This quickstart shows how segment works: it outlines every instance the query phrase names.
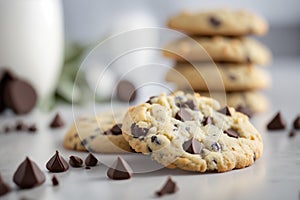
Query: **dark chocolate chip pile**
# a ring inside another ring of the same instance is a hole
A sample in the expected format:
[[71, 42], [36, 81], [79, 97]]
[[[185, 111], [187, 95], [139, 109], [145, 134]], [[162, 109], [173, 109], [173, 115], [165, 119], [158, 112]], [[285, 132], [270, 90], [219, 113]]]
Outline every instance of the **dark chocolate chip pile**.
[[98, 159], [91, 153], [89, 153], [87, 157], [85, 159], [85, 165], [89, 167], [92, 167], [97, 165], [98, 161]]
[[50, 124], [50, 128], [59, 128], [64, 126], [64, 121], [59, 113], [57, 113]]
[[60, 155], [58, 151], [56, 151], [55, 156], [54, 154], [46, 164], [46, 168], [51, 172], [57, 173], [58, 172], [64, 172], [68, 170], [69, 168], [69, 166], [65, 159]]
[[83, 161], [80, 157], [76, 156], [70, 156], [69, 161], [69, 163], [72, 167], [77, 168], [78, 168], [82, 167], [83, 163]]
[[32, 188], [40, 185], [44, 183], [46, 178], [43, 172], [34, 161], [30, 160], [27, 156], [26, 158], [19, 166], [15, 172], [13, 177], [13, 181], [21, 188], [23, 189]]
[[0, 72], [0, 112], [4, 111], [6, 109], [10, 109], [16, 114], [24, 114], [28, 113], [35, 107], [37, 100], [37, 94], [35, 90], [30, 83], [15, 76], [11, 71], [4, 69], [3, 68]]
[[118, 83], [117, 88], [117, 97], [120, 101], [127, 102], [131, 102], [135, 100], [137, 95], [137, 92], [135, 86], [130, 81], [126, 80], [122, 80]]
[[178, 191], [179, 189], [176, 183], [176, 182], [173, 181], [171, 177], [168, 177], [167, 181], [166, 182], [160, 190], [156, 192], [157, 197], [158, 196], [162, 196], [166, 194], [172, 194]]
[[129, 164], [121, 157], [119, 156], [117, 159], [108, 170], [107, 172], [107, 176], [111, 179], [116, 180], [122, 180], [131, 178], [133, 171]]
[[11, 190], [11, 189], [8, 184], [5, 183], [2, 179], [1, 174], [0, 177], [0, 197], [10, 192]]

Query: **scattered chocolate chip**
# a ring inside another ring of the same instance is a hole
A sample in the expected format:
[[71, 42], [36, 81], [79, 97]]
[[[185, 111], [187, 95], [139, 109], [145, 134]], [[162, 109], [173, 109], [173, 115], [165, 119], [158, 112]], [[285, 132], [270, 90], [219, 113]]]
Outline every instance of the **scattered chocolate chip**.
[[35, 107], [37, 100], [37, 95], [35, 89], [27, 82], [22, 80], [16, 79], [15, 80], [9, 81], [6, 84], [3, 91], [4, 92], [3, 96], [3, 100], [6, 107], [11, 109], [14, 113], [19, 114], [25, 114], [29, 112]]
[[126, 80], [122, 80], [118, 83], [117, 88], [117, 98], [121, 101], [126, 102], [130, 102], [134, 101], [137, 95], [136, 89], [134, 85], [130, 81]]
[[96, 166], [98, 162], [98, 159], [91, 153], [89, 153], [87, 157], [85, 159], [85, 165], [88, 166]]
[[228, 135], [230, 137], [238, 138], [239, 136], [239, 135], [236, 131], [232, 129], [227, 129], [229, 130], [225, 130], [224, 133]]
[[289, 135], [288, 136], [292, 138], [293, 137], [296, 135], [296, 132], [293, 128], [289, 133]]
[[217, 18], [214, 16], [210, 16], [209, 19], [210, 24], [214, 27], [219, 27], [221, 25], [221, 21]]
[[7, 69], [2, 69], [0, 72], [0, 113], [4, 111], [7, 107], [7, 105], [5, 105], [4, 100], [4, 89], [8, 81], [11, 81], [16, 78], [15, 77], [12, 72]]
[[34, 161], [30, 160], [27, 156], [26, 158], [19, 166], [14, 174], [13, 179], [14, 182], [21, 188], [32, 188], [40, 185], [44, 183], [45, 181], [45, 176], [43, 172]]
[[152, 104], [151, 100], [156, 97], [158, 96], [151, 96], [148, 101], [144, 102], [147, 103]]
[[211, 146], [211, 149], [216, 152], [218, 152], [221, 148], [220, 144], [218, 142], [214, 142]]
[[54, 118], [50, 124], [50, 127], [53, 128], [59, 128], [64, 126], [64, 121], [59, 113], [57, 113]]
[[15, 128], [16, 131], [27, 131], [28, 130], [28, 126], [22, 121], [17, 121]]
[[297, 116], [293, 122], [293, 127], [294, 129], [299, 130], [300, 128], [300, 116]]
[[13, 129], [9, 126], [7, 125], [3, 127], [3, 131], [4, 133], [8, 133]]
[[232, 115], [228, 106], [225, 106], [225, 107], [219, 110], [218, 111], [218, 112], [228, 116], [232, 116]]
[[146, 136], [149, 130], [148, 128], [141, 128], [135, 123], [134, 122], [131, 126], [131, 132], [133, 136], [133, 137], [138, 138], [141, 136]]
[[204, 126], [209, 124], [213, 124], [213, 122], [212, 118], [208, 116], [209, 117], [204, 117], [203, 121], [202, 122], [203, 127]]
[[69, 168], [69, 166], [65, 159], [61, 156], [57, 150], [56, 151], [55, 156], [54, 154], [46, 164], [46, 168], [51, 172], [63, 172], [68, 170]]
[[155, 136], [155, 135], [151, 137], [151, 141], [152, 143], [156, 143], [157, 145], [161, 145], [161, 141], [159, 140], [157, 136]]
[[191, 138], [191, 139], [183, 143], [183, 149], [187, 152], [193, 154], [201, 154], [202, 151], [204, 147], [202, 143], [200, 143], [197, 139], [193, 138]]
[[122, 133], [122, 129], [121, 131], [122, 125], [123, 124], [117, 124], [113, 126], [110, 131], [111, 131], [112, 135], [121, 135]]
[[4, 182], [3, 181], [1, 175], [0, 176], [0, 197], [10, 192], [11, 190], [11, 189], [8, 184], [7, 184]]
[[172, 194], [178, 191], [179, 189], [176, 183], [176, 182], [173, 181], [171, 177], [168, 177], [167, 181], [166, 182], [160, 190], [156, 192], [157, 197], [158, 196], [162, 196], [166, 194]]
[[286, 125], [286, 123], [282, 116], [280, 112], [278, 112], [275, 116], [267, 125], [267, 129], [270, 130], [280, 130], [285, 129]]
[[80, 157], [76, 156], [70, 156], [69, 161], [69, 163], [72, 167], [77, 168], [82, 167], [83, 163], [82, 159]]
[[90, 166], [86, 166], [86, 167], [84, 168], [88, 170], [92, 168]]
[[54, 186], [58, 186], [59, 184], [59, 182], [56, 176], [54, 175], [53, 175], [51, 180], [52, 182], [53, 187]]
[[193, 116], [184, 108], [180, 109], [177, 113], [176, 112], [175, 119], [185, 122], [183, 121], [193, 121]]
[[236, 109], [236, 111], [240, 112], [246, 115], [250, 118], [253, 116], [253, 111], [248, 107], [239, 105]]
[[117, 159], [108, 170], [107, 172], [107, 176], [111, 179], [116, 180], [122, 180], [131, 178], [133, 171], [129, 164], [121, 157], [119, 155]]
[[28, 128], [28, 131], [31, 132], [36, 132], [37, 130], [37, 128], [35, 124], [32, 124], [34, 125], [30, 125]]

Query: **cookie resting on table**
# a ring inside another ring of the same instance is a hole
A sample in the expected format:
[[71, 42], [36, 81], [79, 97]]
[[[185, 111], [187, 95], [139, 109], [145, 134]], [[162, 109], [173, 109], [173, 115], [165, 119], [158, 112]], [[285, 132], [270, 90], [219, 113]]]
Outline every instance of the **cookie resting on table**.
[[127, 141], [123, 138], [121, 130], [121, 123], [124, 113], [115, 113], [117, 114], [109, 113], [103, 113], [97, 116], [89, 116], [81, 117], [74, 123], [66, 134], [64, 141], [64, 147], [68, 149], [80, 151], [88, 151], [100, 153], [120, 153], [133, 152]]
[[206, 97], [202, 97], [198, 94], [185, 94], [180, 91], [169, 95], [163, 94], [159, 96], [150, 98], [147, 102], [134, 107], [130, 107], [123, 120], [122, 130], [124, 137], [135, 151], [151, 155], [151, 158], [161, 164], [170, 168], [180, 168], [185, 170], [201, 172], [212, 171], [225, 172], [237, 168], [243, 168], [252, 165], [256, 159], [261, 157], [263, 149], [263, 144], [261, 136], [249, 121], [248, 117], [232, 108], [226, 107], [222, 109], [217, 101], [211, 98]]
[[189, 34], [206, 35], [218, 35], [237, 36], [254, 34], [255, 35], [265, 35], [268, 31], [268, 25], [264, 18], [260, 16], [245, 10], [219, 9], [214, 10], [210, 10], [197, 12], [189, 12], [185, 11], [171, 18], [168, 22], [168, 26], [173, 29], [183, 31]]

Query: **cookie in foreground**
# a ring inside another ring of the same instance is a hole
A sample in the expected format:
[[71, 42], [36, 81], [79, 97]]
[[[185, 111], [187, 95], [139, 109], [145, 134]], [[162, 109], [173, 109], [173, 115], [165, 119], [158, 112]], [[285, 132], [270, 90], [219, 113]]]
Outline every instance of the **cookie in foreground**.
[[124, 137], [135, 151], [150, 154], [152, 159], [165, 166], [171, 168], [180, 168], [185, 170], [201, 172], [212, 171], [225, 172], [237, 168], [243, 168], [251, 165], [262, 156], [263, 144], [262, 139], [259, 133], [249, 121], [248, 117], [232, 108], [226, 107], [222, 109], [216, 100], [206, 97], [202, 97], [198, 93], [192, 94], [186, 94], [179, 91], [169, 95], [163, 94], [153, 97], [147, 102], [134, 107], [130, 107], [123, 120], [122, 133]]

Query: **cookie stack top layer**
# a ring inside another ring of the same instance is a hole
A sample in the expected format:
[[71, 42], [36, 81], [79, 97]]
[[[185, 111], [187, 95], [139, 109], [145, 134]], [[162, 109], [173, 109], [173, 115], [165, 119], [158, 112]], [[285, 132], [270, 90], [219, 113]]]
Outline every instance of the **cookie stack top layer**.
[[215, 9], [217, 10], [213, 10], [201, 12], [183, 12], [171, 18], [168, 23], [168, 26], [173, 29], [179, 30], [185, 32], [189, 34], [206, 35], [213, 35], [234, 36], [251, 35], [249, 34], [258, 35], [265, 35], [268, 30], [268, 25], [265, 19], [257, 15], [245, 10]]

